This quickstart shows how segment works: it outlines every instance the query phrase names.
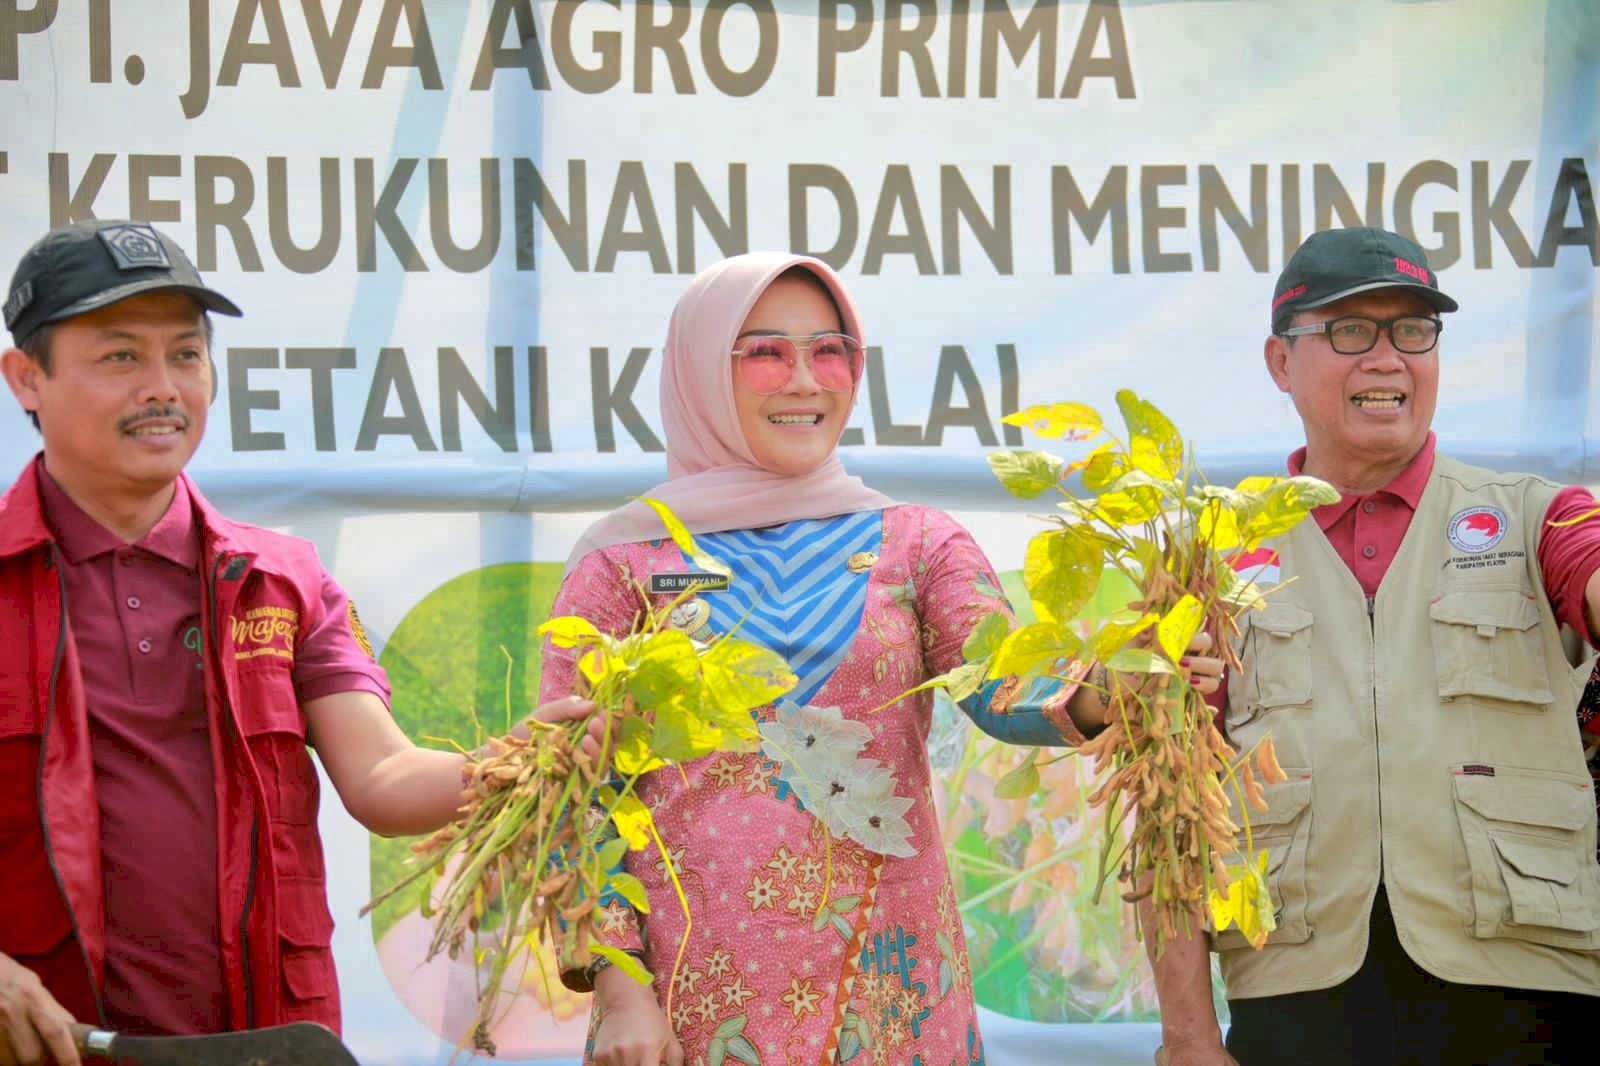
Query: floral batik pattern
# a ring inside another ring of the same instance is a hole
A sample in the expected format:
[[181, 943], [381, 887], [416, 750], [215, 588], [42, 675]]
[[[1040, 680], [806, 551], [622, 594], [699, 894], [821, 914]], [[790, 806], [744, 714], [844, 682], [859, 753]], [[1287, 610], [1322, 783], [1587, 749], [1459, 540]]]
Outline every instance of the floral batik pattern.
[[[933, 700], [929, 692], [898, 699], [906, 690], [961, 663], [961, 646], [978, 620], [1007, 606], [987, 559], [962, 529], [941, 511], [899, 505], [885, 510], [751, 531], [696, 536], [702, 547], [734, 567], [730, 589], [704, 593], [675, 612], [674, 624], [702, 637], [731, 630], [768, 644], [789, 659], [801, 681], [787, 699], [758, 713], [760, 751], [712, 756], [641, 778], [637, 792], [653, 814], [694, 917], [689, 934], [662, 856], [653, 849], [627, 855], [625, 867], [642, 881], [652, 904], [647, 917], [608, 900], [601, 926], [607, 943], [642, 952], [662, 1004], [691, 1064], [968, 1064], [983, 1061], [968, 955], [934, 808], [927, 748]], [[670, 541], [603, 548], [586, 556], [565, 580], [553, 613], [582, 615], [605, 631], [629, 631], [652, 573], [684, 573], [688, 564]], [[964, 708], [983, 729], [1017, 742], [1063, 744], [1079, 739], [1056, 723], [1073, 686], [1058, 685], [1023, 698], [969, 701]], [[546, 647], [540, 699], [556, 698], [573, 690], [571, 655]]]

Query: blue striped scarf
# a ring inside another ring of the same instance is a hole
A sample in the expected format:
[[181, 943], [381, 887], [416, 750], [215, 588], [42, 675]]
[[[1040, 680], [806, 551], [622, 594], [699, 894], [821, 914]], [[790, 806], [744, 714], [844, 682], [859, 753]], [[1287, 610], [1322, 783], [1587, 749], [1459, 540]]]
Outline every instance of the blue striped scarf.
[[870, 572], [850, 573], [846, 563], [854, 553], [880, 551], [882, 538], [882, 511], [864, 511], [833, 518], [800, 520], [768, 528], [697, 534], [696, 541], [733, 570], [732, 585], [726, 590], [702, 594], [711, 609], [710, 626], [720, 634], [739, 628], [739, 637], [762, 645], [784, 656], [800, 682], [788, 697], [804, 706], [825, 684], [847, 653], [862, 620]]

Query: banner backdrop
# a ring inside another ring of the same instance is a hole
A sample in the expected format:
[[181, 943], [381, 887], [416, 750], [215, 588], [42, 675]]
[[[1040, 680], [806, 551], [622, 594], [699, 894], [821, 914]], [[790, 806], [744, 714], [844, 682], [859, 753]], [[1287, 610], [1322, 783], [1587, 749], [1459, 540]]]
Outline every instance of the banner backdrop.
[[[1600, 157], [1600, 8], [1586, 0], [1271, 3], [1248, 0], [302, 0], [0, 0], [0, 246], [6, 269], [52, 223], [129, 215], [167, 228], [247, 315], [216, 323], [220, 394], [193, 472], [231, 514], [311, 538], [356, 601], [395, 688], [395, 715], [414, 736], [470, 738], [474, 711], [489, 724], [528, 704], [538, 682], [534, 639], [568, 549], [589, 519], [662, 477], [657, 360], [671, 304], [695, 270], [736, 251], [777, 247], [815, 253], [842, 270], [862, 310], [871, 357], [845, 450], [847, 465], [885, 492], [956, 511], [1004, 569], [1016, 569], [1028, 528], [989, 474], [981, 452], [1025, 441], [999, 417], [1028, 403], [1076, 398], [1110, 411], [1115, 389], [1131, 386], [1174, 416], [1214, 481], [1279, 470], [1299, 423], [1260, 363], [1273, 278], [1305, 234], [1346, 223], [1390, 226], [1418, 239], [1463, 311], [1446, 319], [1437, 430], [1457, 456], [1572, 481], [1600, 481], [1591, 392], [1600, 247], [1593, 188]], [[1042, 799], [996, 802], [991, 785], [1015, 760], [950, 721], [935, 736], [954, 866], [992, 1061], [1147, 1062], [1157, 1040], [1148, 971], [1116, 905], [1092, 903], [1095, 831], [1075, 762], [1051, 768]], [[421, 961], [425, 927], [412, 899], [358, 921], [357, 908], [399, 868], [405, 846], [370, 838], [332, 802], [324, 815], [348, 1040], [364, 1063], [445, 1062], [471, 1009], [471, 965]], [[572, 1057], [581, 1044], [586, 1003], [533, 975], [498, 1035], [502, 1061]], [[21, 416], [0, 421], [4, 469], [18, 470], [38, 445]]]

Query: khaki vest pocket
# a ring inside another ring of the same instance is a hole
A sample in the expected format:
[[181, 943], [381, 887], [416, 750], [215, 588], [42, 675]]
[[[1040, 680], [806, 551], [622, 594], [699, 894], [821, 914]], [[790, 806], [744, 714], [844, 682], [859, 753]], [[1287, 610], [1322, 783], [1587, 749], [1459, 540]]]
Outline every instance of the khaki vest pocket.
[[1594, 818], [1592, 784], [1579, 776], [1501, 766], [1475, 765], [1455, 768], [1453, 781], [1458, 814], [1470, 865], [1472, 910], [1467, 927], [1475, 937], [1519, 939], [1561, 948], [1587, 950], [1600, 947], [1600, 868], [1593, 862], [1593, 838], [1587, 831]]
[[[1269, 809], [1263, 813], [1250, 809], [1250, 823], [1254, 847], [1268, 852], [1268, 884], [1274, 907], [1276, 928], [1269, 936], [1267, 944], [1293, 944], [1308, 941], [1312, 932], [1308, 919], [1307, 851], [1311, 822], [1312, 785], [1309, 770], [1285, 767], [1289, 780], [1280, 784], [1263, 786]], [[1212, 951], [1253, 950], [1242, 933], [1234, 927], [1210, 935]], [[1237, 797], [1233, 797], [1231, 818], [1238, 826], [1244, 824]], [[1246, 848], [1242, 830], [1237, 841], [1241, 852]]]
[[1539, 630], [1540, 613], [1535, 599], [1520, 587], [1458, 590], [1444, 593], [1430, 605], [1431, 630], [1439, 695], [1443, 701], [1458, 698], [1497, 700], [1514, 706], [1507, 709], [1527, 711], [1540, 710], [1554, 701]]
[[1241, 656], [1241, 683], [1237, 696], [1230, 693], [1228, 725], [1231, 729], [1251, 721], [1263, 711], [1278, 707], [1302, 705], [1310, 702], [1312, 694], [1311, 654], [1311, 629], [1313, 617], [1310, 611], [1295, 604], [1268, 602], [1266, 606], [1245, 616], [1248, 620]]

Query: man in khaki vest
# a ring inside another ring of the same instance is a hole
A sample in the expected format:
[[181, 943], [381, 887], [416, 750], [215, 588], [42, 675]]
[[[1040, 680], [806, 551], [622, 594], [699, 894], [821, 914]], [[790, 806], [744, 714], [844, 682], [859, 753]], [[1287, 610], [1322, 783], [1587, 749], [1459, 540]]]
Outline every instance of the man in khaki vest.
[[[1233, 931], [1169, 944], [1155, 965], [1167, 1062], [1187, 1064], [1566, 1063], [1595, 1061], [1589, 1029], [1600, 1013], [1600, 887], [1593, 788], [1574, 714], [1600, 619], [1600, 521], [1554, 526], [1596, 507], [1589, 491], [1467, 466], [1436, 450], [1430, 426], [1438, 391], [1441, 313], [1456, 311], [1416, 243], [1385, 230], [1356, 228], [1313, 234], [1291, 258], [1275, 286], [1267, 370], [1301, 415], [1307, 444], [1289, 457], [1288, 469], [1332, 482], [1342, 497], [1253, 559], [1269, 605], [1244, 620], [1240, 670], [1227, 678], [1226, 733], [1242, 749], [1270, 732], [1289, 780], [1268, 789], [1268, 811], [1250, 814], [1255, 847], [1267, 849], [1277, 928], [1258, 952]], [[1219, 953], [1232, 1014], [1225, 1047], [1212, 1004], [1207, 949]]]

